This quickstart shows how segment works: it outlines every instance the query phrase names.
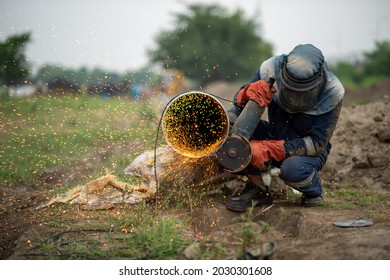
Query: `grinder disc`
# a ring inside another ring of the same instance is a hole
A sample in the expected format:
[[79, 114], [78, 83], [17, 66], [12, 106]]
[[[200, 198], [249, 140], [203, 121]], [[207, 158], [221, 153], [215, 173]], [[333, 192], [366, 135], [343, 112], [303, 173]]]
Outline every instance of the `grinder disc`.
[[340, 220], [342, 221], [337, 221], [333, 223], [336, 226], [346, 228], [364, 227], [373, 225], [373, 222], [369, 220]]
[[248, 166], [251, 161], [252, 156], [251, 151], [250, 143], [244, 138], [240, 136], [229, 136], [224, 143], [217, 152], [217, 156], [219, 163], [231, 172], [238, 172], [242, 170]]

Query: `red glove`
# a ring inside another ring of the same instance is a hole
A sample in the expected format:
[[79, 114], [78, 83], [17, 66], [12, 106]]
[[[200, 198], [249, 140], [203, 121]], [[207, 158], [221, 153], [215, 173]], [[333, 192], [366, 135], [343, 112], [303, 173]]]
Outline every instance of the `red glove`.
[[277, 91], [275, 87], [274, 87], [262, 80], [260, 80], [255, 82], [251, 83], [246, 86], [241, 90], [239, 92], [236, 99], [239, 106], [243, 106], [250, 100], [251, 100], [257, 103], [262, 107], [268, 107], [268, 106], [272, 99], [272, 94], [276, 92]]
[[264, 163], [268, 161], [272, 158], [278, 161], [280, 161], [286, 158], [286, 152], [284, 146], [285, 140], [251, 140], [250, 143], [252, 151], [252, 158], [251, 163], [254, 167], [259, 169], [264, 167]]

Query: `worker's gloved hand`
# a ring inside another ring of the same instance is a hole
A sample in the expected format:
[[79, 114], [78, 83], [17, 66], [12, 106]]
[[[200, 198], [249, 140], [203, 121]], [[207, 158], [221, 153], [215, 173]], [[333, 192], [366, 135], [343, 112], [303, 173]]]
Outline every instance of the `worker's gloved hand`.
[[276, 92], [276, 88], [272, 86], [268, 83], [262, 80], [260, 80], [249, 84], [238, 92], [236, 100], [239, 106], [243, 106], [250, 100], [254, 101], [262, 107], [268, 107], [268, 106], [272, 99], [272, 94]]
[[264, 163], [274, 158], [276, 161], [280, 161], [286, 158], [286, 153], [284, 145], [285, 140], [251, 140], [250, 143], [252, 151], [252, 158], [251, 163], [254, 167], [259, 169], [264, 167]]

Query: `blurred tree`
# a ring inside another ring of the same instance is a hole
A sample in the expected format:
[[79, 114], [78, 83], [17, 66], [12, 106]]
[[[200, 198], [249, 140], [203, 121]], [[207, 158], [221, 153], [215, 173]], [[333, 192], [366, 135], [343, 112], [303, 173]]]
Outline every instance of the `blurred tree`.
[[49, 65], [44, 65], [38, 69], [35, 79], [36, 81], [40, 81], [47, 84], [55, 80], [62, 80], [67, 82], [78, 86], [82, 86], [89, 77], [89, 73], [87, 69], [83, 67], [77, 70], [64, 68], [60, 65], [53, 65], [47, 64]]
[[342, 82], [345, 86], [350, 87], [354, 87], [355, 85], [359, 85], [361, 84], [363, 80], [363, 76], [362, 74], [363, 70], [363, 66], [362, 62], [354, 62], [340, 61], [336, 63], [337, 64], [331, 66], [331, 69]]
[[131, 83], [141, 85], [145, 85], [149, 86], [154, 85], [161, 83], [161, 81], [159, 75], [152, 70], [148, 68], [141, 68], [141, 69], [134, 71], [128, 71], [123, 75], [123, 79]]
[[340, 61], [331, 67], [333, 72], [339, 77], [344, 86], [352, 88], [356, 87], [369, 86], [369, 85], [380, 81], [387, 77], [390, 77], [390, 41], [384, 41], [376, 43], [375, 49], [371, 52], [364, 53], [363, 61]]
[[376, 47], [373, 52], [365, 53], [366, 62], [364, 68], [364, 75], [376, 75], [386, 77], [390, 77], [390, 41], [384, 41], [382, 42], [376, 42]]
[[162, 63], [163, 67], [180, 69], [190, 78], [194, 79], [204, 84], [217, 80], [247, 80], [259, 66], [261, 62], [272, 55], [272, 46], [260, 37], [260, 27], [254, 19], [248, 19], [240, 9], [230, 15], [225, 8], [218, 5], [210, 5], [194, 4], [188, 6], [188, 11], [182, 14], [176, 14], [176, 26], [173, 30], [161, 32], [156, 39], [157, 48], [148, 52], [152, 63]]
[[6, 39], [5, 42], [0, 42], [0, 81], [2, 85], [13, 85], [22, 84], [29, 76], [29, 66], [24, 52], [24, 48], [30, 40], [31, 36], [31, 33], [23, 33], [23, 34], [11, 36]]
[[135, 83], [139, 85], [144, 85], [148, 86], [160, 83], [158, 75], [149, 69], [145, 68], [135, 71], [129, 71], [122, 75], [116, 72], [109, 72], [99, 68], [95, 68], [91, 70], [84, 67], [77, 69], [66, 68], [61, 65], [54, 65], [48, 64], [40, 67], [37, 72], [34, 78], [35, 82], [41, 82], [49, 86], [49, 90], [52, 88], [60, 88], [61, 85], [64, 88], [83, 89], [87, 89], [87, 92], [99, 94], [103, 92], [110, 92], [113, 94], [121, 93], [125, 94], [129, 92], [130, 83]]

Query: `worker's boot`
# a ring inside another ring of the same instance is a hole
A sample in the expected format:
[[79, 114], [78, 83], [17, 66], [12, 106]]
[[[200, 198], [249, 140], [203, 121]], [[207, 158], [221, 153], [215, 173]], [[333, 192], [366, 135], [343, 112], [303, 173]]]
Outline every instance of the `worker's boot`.
[[273, 201], [272, 197], [267, 187], [261, 187], [249, 182], [248, 182], [245, 187], [241, 194], [235, 197], [228, 199], [226, 205], [227, 209], [238, 212], [245, 211], [252, 206], [271, 205]]
[[324, 200], [322, 196], [314, 197], [307, 197], [303, 195], [301, 198], [301, 205], [305, 207], [311, 207], [320, 206], [322, 205]]

